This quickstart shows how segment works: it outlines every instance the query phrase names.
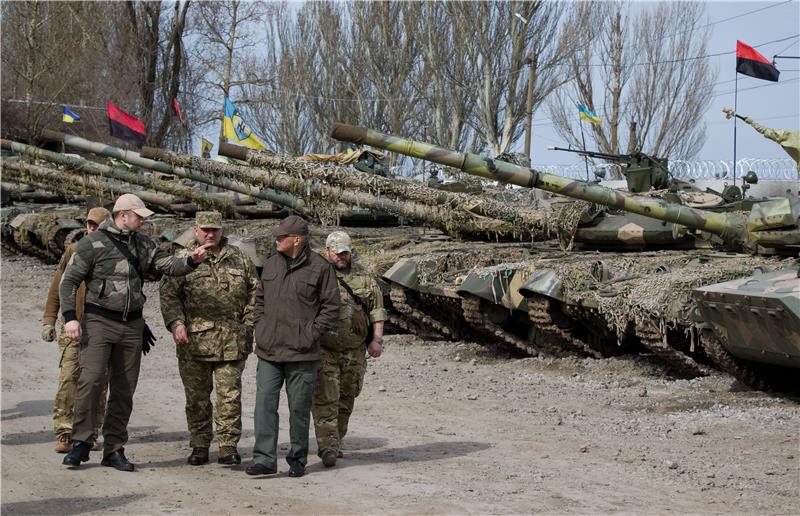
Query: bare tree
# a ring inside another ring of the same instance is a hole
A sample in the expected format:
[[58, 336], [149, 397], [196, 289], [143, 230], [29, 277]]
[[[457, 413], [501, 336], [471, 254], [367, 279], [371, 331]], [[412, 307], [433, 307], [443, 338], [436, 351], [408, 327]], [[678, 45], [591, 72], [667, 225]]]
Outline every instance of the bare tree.
[[[454, 87], [471, 90], [477, 102], [469, 123], [480, 137], [487, 150], [494, 155], [504, 152], [522, 135], [527, 97], [527, 74], [531, 73], [533, 110], [549, 92], [566, 80], [563, 74], [556, 74], [559, 63], [569, 55], [576, 40], [574, 31], [567, 27], [559, 28], [565, 9], [565, 4], [546, 2], [477, 2], [468, 4], [452, 3], [447, 4], [450, 21], [454, 26], [467, 33], [455, 51], [466, 56], [470, 75], [461, 83], [455, 83]], [[524, 66], [531, 61], [534, 66]]]
[[[244, 86], [253, 82], [252, 78], [245, 78], [245, 62], [256, 53], [258, 45], [261, 41], [255, 30], [266, 15], [266, 4], [260, 1], [246, 2], [239, 0], [225, 0], [227, 1], [199, 2], [192, 22], [194, 43], [192, 49], [192, 53], [195, 78], [205, 91], [204, 107], [197, 118], [196, 125], [202, 126], [220, 121], [220, 140], [224, 130], [221, 123], [223, 97], [231, 97]], [[249, 102], [246, 98], [236, 98], [237, 104], [245, 105]]]
[[[641, 12], [631, 19], [627, 3], [618, 2], [608, 4], [582, 4], [584, 19], [602, 20], [594, 25], [603, 28], [596, 41], [586, 41], [573, 56], [571, 64], [574, 80], [559, 91], [548, 104], [549, 111], [558, 133], [572, 145], [582, 147], [576, 103], [581, 103], [597, 113], [602, 120], [601, 125], [590, 125], [589, 137], [600, 151], [615, 154], [642, 150], [653, 155], [685, 159], [697, 153], [705, 141], [705, 127], [700, 120], [710, 101], [716, 74], [705, 58], [709, 34], [698, 29], [705, 9], [701, 3], [664, 3], [641, 5]], [[635, 125], [635, 130], [627, 130], [626, 124]]]

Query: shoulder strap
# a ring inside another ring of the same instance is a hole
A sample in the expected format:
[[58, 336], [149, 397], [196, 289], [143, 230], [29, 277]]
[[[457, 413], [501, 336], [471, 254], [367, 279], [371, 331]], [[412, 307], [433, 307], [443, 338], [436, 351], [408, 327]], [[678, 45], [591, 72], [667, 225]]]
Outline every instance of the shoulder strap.
[[369, 310], [366, 302], [358, 296], [355, 293], [352, 289], [342, 278], [337, 275], [337, 279], [340, 284], [348, 293], [356, 303], [364, 309], [365, 313], [369, 314]]
[[140, 260], [132, 254], [126, 245], [119, 241], [117, 237], [103, 228], [101, 231], [114, 245], [126, 259], [134, 270], [135, 270], [143, 285], [144, 281], [143, 274], [141, 269]]

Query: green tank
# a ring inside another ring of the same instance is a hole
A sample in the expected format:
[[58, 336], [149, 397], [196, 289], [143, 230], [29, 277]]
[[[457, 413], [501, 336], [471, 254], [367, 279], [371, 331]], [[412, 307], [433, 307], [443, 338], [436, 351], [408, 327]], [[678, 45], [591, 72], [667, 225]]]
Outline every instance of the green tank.
[[[629, 350], [644, 347], [684, 374], [705, 374], [710, 363], [757, 387], [763, 387], [765, 364], [778, 365], [782, 371], [797, 369], [800, 347], [796, 339], [787, 338], [775, 343], [761, 331], [743, 339], [741, 325], [732, 325], [732, 317], [711, 317], [701, 299], [714, 296], [714, 289], [736, 279], [746, 281], [759, 270], [768, 273], [756, 284], [768, 291], [779, 279], [799, 272], [790, 256], [796, 256], [800, 239], [798, 224], [800, 202], [794, 197], [753, 201], [728, 198], [728, 208], [717, 206], [698, 208], [683, 203], [617, 191], [591, 183], [577, 181], [469, 153], [462, 153], [361, 128], [336, 124], [333, 131], [333, 138], [369, 145], [453, 167], [484, 178], [547, 191], [642, 217], [641, 222], [676, 225], [670, 232], [704, 242], [716, 249], [683, 251], [607, 252], [538, 252], [527, 260], [477, 267], [463, 277], [455, 292], [473, 305], [463, 318], [476, 327], [512, 336], [534, 352], [547, 346], [571, 344], [589, 354], [605, 354], [614, 350]], [[787, 333], [795, 335], [800, 316], [796, 289], [774, 303], [781, 303]], [[525, 312], [530, 322], [526, 329], [510, 320]], [[638, 228], [631, 227], [631, 235], [642, 234]], [[751, 301], [755, 294], [742, 295]], [[498, 311], [508, 315], [503, 320]]]

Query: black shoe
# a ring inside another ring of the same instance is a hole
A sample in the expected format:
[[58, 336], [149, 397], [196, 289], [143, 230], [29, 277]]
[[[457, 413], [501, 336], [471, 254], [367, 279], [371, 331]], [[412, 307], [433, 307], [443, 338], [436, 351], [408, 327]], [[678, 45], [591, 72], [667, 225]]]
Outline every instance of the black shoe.
[[103, 458], [101, 465], [114, 468], [120, 471], [132, 472], [135, 468], [134, 464], [128, 461], [124, 454], [124, 448], [121, 448]]
[[91, 444], [86, 442], [78, 441], [73, 441], [72, 448], [63, 459], [62, 464], [73, 467], [77, 467], [80, 466], [81, 462], [85, 462], [89, 460], [89, 456], [91, 448]]
[[290, 467], [288, 474], [291, 477], [300, 477], [304, 476], [306, 469], [302, 463], [298, 462], [291, 462]]
[[246, 468], [245, 472], [249, 475], [257, 476], [258, 475], [268, 475], [277, 473], [277, 467], [271, 467], [265, 464], [261, 463], [253, 463]]
[[209, 458], [209, 451], [208, 447], [195, 447], [190, 455], [187, 460], [187, 464], [196, 466], [203, 465], [207, 463]]
[[344, 457], [343, 453], [340, 448], [337, 454], [337, 458], [342, 458]]

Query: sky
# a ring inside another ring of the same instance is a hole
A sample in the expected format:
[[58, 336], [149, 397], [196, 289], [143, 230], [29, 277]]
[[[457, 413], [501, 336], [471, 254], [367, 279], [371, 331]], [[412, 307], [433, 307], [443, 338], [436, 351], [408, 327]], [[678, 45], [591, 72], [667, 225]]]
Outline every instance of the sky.
[[[710, 1], [706, 3], [706, 15], [710, 24], [711, 36], [708, 45], [708, 54], [730, 52], [730, 54], [708, 58], [719, 71], [713, 99], [705, 116], [708, 140], [694, 160], [733, 160], [733, 121], [725, 119], [722, 108], [728, 106], [734, 107], [735, 51], [737, 39], [753, 47], [769, 60], [774, 54], [800, 56], [800, 0], [780, 1]], [[738, 113], [752, 117], [756, 121], [772, 128], [800, 129], [800, 59], [778, 59], [775, 66], [781, 71], [779, 83], [775, 83], [738, 75]], [[547, 149], [550, 145], [565, 145], [562, 139], [552, 130], [546, 109], [541, 109], [534, 114], [532, 144], [532, 160], [534, 164], [563, 164], [580, 163], [580, 158]], [[737, 125], [737, 158], [789, 158], [777, 144], [766, 139], [740, 120]], [[778, 43], [760, 44], [785, 38], [791, 38]], [[742, 15], [760, 9], [757, 13]]]

